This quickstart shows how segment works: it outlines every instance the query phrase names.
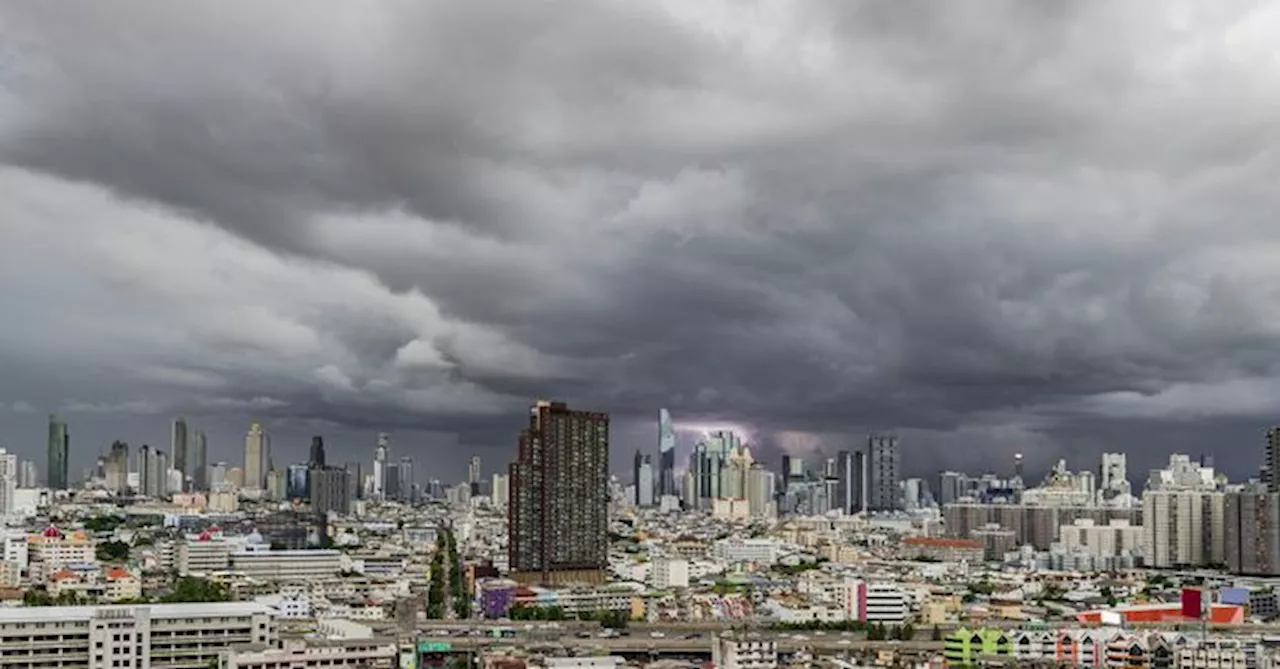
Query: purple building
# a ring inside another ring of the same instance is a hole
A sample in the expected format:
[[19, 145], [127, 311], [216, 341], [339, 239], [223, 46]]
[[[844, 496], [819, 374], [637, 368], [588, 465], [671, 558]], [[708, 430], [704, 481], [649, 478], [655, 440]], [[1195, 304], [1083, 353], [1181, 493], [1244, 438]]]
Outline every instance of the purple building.
[[517, 589], [515, 585], [505, 584], [498, 584], [491, 586], [487, 586], [482, 589], [481, 602], [482, 611], [485, 618], [494, 619], [506, 617], [515, 603]]

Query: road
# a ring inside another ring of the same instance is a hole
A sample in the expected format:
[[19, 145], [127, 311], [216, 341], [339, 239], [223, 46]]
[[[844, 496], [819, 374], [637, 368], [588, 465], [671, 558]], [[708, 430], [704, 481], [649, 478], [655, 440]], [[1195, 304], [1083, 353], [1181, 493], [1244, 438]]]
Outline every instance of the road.
[[[633, 636], [610, 638], [564, 636], [551, 640], [533, 642], [519, 637], [511, 638], [461, 637], [447, 639], [455, 652], [514, 647], [558, 647], [596, 650], [605, 652], [710, 653], [712, 639], [708, 636], [692, 639], [677, 637]], [[846, 651], [865, 651], [892, 650], [910, 652], [940, 652], [943, 646], [942, 642], [924, 641], [897, 642], [891, 641], [869, 641], [835, 637], [813, 637], [803, 640], [773, 636], [778, 645], [779, 652], [792, 653], [802, 649], [827, 653]], [[765, 633], [766, 638], [773, 635]]]

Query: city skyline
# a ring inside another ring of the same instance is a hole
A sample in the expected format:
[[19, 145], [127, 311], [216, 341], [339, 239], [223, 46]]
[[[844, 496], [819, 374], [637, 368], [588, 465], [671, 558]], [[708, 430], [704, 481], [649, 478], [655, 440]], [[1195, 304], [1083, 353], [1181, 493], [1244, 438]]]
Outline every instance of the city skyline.
[[[1279, 116], [1264, 18], [1235, 7], [1158, 11], [1123, 2], [1042, 12], [996, 7], [780, 3], [767, 21], [746, 21], [736, 12], [581, 3], [585, 23], [565, 25], [523, 4], [503, 0], [490, 11], [465, 3], [354, 6], [302, 22], [285, 6], [244, 5], [217, 14], [162, 8], [16, 3], [0, 9], [13, 49], [0, 55], [5, 124], [0, 124], [0, 277], [9, 327], [0, 332], [0, 444], [25, 455], [42, 443], [40, 416], [57, 413], [73, 424], [73, 471], [114, 440], [165, 446], [166, 423], [181, 414], [206, 429], [213, 458], [226, 460], [233, 434], [255, 419], [298, 449], [312, 433], [333, 435], [335, 455], [352, 456], [367, 432], [390, 431], [456, 473], [472, 450], [493, 461], [528, 397], [548, 396], [610, 412], [616, 458], [654, 444], [652, 413], [663, 406], [685, 419], [747, 426], [764, 461], [784, 453], [835, 452], [871, 433], [891, 432], [943, 469], [1022, 452], [1036, 471], [1061, 455], [1124, 449], [1139, 468], [1170, 450], [1213, 453], [1222, 467], [1243, 473], [1254, 466], [1235, 456], [1276, 418], [1280, 381], [1273, 299], [1280, 230], [1263, 215], [1280, 205], [1266, 139]], [[524, 58], [453, 59], [476, 45], [499, 45]], [[1228, 31], [1241, 41], [1197, 39], [1195, 30]]]

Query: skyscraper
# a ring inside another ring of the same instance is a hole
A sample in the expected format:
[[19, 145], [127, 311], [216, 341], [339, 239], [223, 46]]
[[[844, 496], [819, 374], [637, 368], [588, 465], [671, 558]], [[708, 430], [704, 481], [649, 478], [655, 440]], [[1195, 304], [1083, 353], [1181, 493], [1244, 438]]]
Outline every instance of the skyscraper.
[[871, 436], [868, 440], [866, 464], [868, 472], [868, 511], [894, 511], [900, 509], [900, 455], [897, 438], [890, 436]]
[[835, 465], [837, 482], [836, 499], [832, 504], [833, 508], [840, 508], [843, 514], [851, 514], [855, 512], [858, 499], [856, 495], [860, 473], [855, 470], [855, 460], [851, 452], [843, 450], [838, 452]]
[[1273, 427], [1267, 431], [1262, 478], [1266, 484], [1268, 492], [1280, 492], [1280, 427]]
[[180, 416], [173, 422], [171, 434], [171, 452], [173, 456], [173, 468], [180, 472], [184, 478], [190, 474], [188, 458], [188, 428], [185, 418]]
[[64, 490], [69, 488], [69, 433], [67, 425], [55, 414], [50, 414], [48, 421], [47, 467], [46, 483], [51, 490]]
[[470, 491], [473, 496], [478, 496], [481, 492], [481, 486], [480, 484], [482, 476], [481, 460], [479, 456], [471, 456], [468, 471], [468, 482], [470, 485]]
[[313, 436], [311, 442], [308, 465], [313, 469], [324, 469], [326, 466], [326, 457], [323, 436]]
[[219, 461], [208, 467], [207, 485], [207, 489], [218, 491], [222, 490], [229, 485], [229, 467], [228, 463]]
[[343, 515], [350, 513], [353, 487], [351, 483], [350, 472], [346, 469], [324, 467], [311, 470], [309, 474], [310, 484], [310, 504], [312, 512], [321, 515], [332, 513]]
[[361, 499], [363, 494], [363, 465], [357, 461], [347, 462], [344, 468], [348, 475], [347, 479], [350, 490], [349, 499], [354, 500]]
[[390, 446], [390, 435], [385, 433], [378, 434], [377, 446], [375, 450], [372, 473], [372, 496], [375, 501], [385, 499], [386, 495], [387, 473], [386, 469]]
[[265, 490], [267, 473], [270, 469], [270, 438], [260, 424], [255, 422], [251, 426], [247, 435], [245, 443], [243, 474], [244, 478], [243, 487], [247, 490]]
[[28, 459], [23, 459], [20, 464], [19, 487], [28, 489], [39, 488], [39, 483], [38, 467], [36, 462]]
[[636, 449], [633, 460], [633, 480], [635, 495], [631, 501], [638, 506], [640, 505], [641, 490], [640, 479], [640, 471], [644, 458], [640, 449]]
[[399, 463], [398, 478], [399, 476], [399, 495], [398, 499], [408, 502], [414, 502], [412, 498], [415, 481], [415, 471], [413, 458], [409, 456], [402, 456]]
[[291, 464], [286, 469], [285, 497], [291, 500], [306, 500], [310, 498], [310, 475], [315, 469], [310, 468], [305, 464]]
[[399, 464], [395, 462], [386, 462], [384, 469], [384, 478], [383, 499], [388, 500], [400, 500], [400, 481]]
[[669, 496], [679, 495], [674, 473], [675, 467], [675, 455], [676, 437], [674, 427], [668, 410], [664, 408], [659, 411], [659, 454], [658, 495]]
[[609, 446], [609, 416], [603, 413], [571, 410], [564, 403], [539, 401], [530, 410], [529, 427], [520, 434], [517, 460], [510, 465], [509, 540], [509, 562], [513, 577], [523, 582], [602, 582], [608, 564]]
[[637, 496], [636, 501], [637, 506], [644, 508], [653, 506], [655, 502], [654, 496], [655, 488], [655, 474], [650, 455], [644, 455], [641, 463], [637, 470], [636, 479]]
[[191, 470], [190, 474], [194, 491], [205, 491], [209, 490], [208, 477], [207, 446], [206, 434], [202, 431], [197, 431], [194, 435], [191, 452]]
[[18, 459], [16, 455], [8, 453], [6, 449], [0, 447], [0, 518], [15, 514], [15, 491], [18, 486], [19, 471]]
[[118, 495], [128, 494], [129, 450], [127, 443], [120, 441], [114, 441], [111, 446], [106, 459], [104, 476], [105, 484], [108, 490]]

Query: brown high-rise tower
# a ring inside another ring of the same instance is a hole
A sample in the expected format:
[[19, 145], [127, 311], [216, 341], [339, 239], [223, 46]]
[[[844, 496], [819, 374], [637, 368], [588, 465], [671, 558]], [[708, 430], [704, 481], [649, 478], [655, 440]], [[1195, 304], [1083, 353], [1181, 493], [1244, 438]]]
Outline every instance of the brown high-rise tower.
[[607, 571], [609, 482], [609, 417], [604, 413], [570, 410], [564, 403], [539, 401], [530, 409], [530, 425], [520, 433], [518, 459], [509, 466], [509, 566], [512, 578], [528, 583], [600, 582]]

